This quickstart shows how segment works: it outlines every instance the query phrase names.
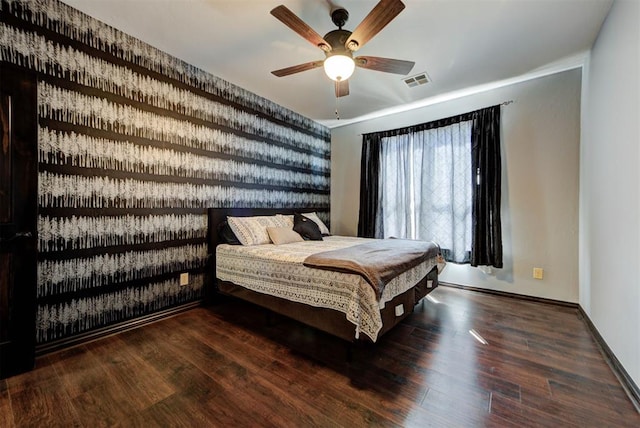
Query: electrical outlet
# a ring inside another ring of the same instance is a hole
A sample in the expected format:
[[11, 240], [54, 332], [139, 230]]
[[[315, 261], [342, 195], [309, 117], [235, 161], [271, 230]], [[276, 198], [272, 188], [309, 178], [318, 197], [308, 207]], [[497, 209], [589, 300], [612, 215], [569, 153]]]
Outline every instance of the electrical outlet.
[[404, 314], [404, 308], [403, 304], [400, 304], [395, 307], [395, 314], [396, 316], [400, 316]]
[[181, 273], [180, 276], [180, 286], [185, 286], [189, 284], [189, 273]]
[[544, 271], [543, 268], [533, 268], [533, 278], [536, 279], [542, 280], [543, 278]]

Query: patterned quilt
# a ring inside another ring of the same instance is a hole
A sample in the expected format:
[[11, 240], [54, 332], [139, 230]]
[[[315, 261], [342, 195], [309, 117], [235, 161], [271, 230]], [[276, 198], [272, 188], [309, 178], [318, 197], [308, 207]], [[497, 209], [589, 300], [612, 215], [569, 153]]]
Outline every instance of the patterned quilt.
[[337, 236], [330, 236], [321, 241], [309, 241], [278, 245], [270, 244], [250, 246], [220, 244], [216, 250], [216, 270], [217, 278], [245, 287], [253, 291], [317, 307], [333, 309], [344, 313], [347, 319], [355, 325], [355, 339], [361, 332], [375, 342], [382, 325], [380, 309], [396, 296], [406, 291], [426, 276], [429, 271], [436, 265], [436, 258], [431, 258], [399, 275], [387, 284], [379, 301], [372, 288], [360, 275], [311, 268], [303, 265], [304, 260], [312, 254], [345, 248], [373, 241], [369, 239]]

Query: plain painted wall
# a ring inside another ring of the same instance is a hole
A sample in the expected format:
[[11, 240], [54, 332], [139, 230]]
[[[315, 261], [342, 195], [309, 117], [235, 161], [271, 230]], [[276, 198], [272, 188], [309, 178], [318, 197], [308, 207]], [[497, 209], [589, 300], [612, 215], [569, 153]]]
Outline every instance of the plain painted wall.
[[581, 155], [580, 200], [580, 303], [599, 332], [636, 384], [640, 385], [640, 86], [640, 3], [636, 0], [616, 0], [593, 47], [585, 72], [585, 83], [583, 93], [583, 117]]
[[[362, 134], [416, 124], [451, 116], [512, 100], [513, 103], [502, 107], [502, 214], [504, 261], [504, 269], [493, 269], [493, 273], [485, 274], [480, 269], [465, 265], [448, 264], [440, 278], [446, 282], [570, 302], [578, 302], [578, 219], [581, 70], [575, 69], [406, 112], [332, 129], [331, 212], [332, 233], [344, 235], [357, 235], [359, 201], [360, 157]], [[533, 267], [543, 267], [545, 279], [537, 280], [532, 278]]]

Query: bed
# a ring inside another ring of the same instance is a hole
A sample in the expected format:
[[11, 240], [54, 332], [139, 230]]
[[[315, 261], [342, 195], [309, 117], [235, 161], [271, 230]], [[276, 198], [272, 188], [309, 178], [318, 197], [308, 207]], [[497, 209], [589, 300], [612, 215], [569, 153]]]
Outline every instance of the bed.
[[283, 209], [212, 208], [208, 210], [208, 236], [210, 267], [209, 290], [206, 298], [211, 301], [219, 294], [242, 299], [350, 342], [359, 341], [374, 342], [413, 312], [414, 306], [424, 297], [438, 286], [438, 263], [439, 248], [434, 244], [420, 261], [404, 267], [401, 273], [386, 274], [383, 287], [378, 288], [374, 286], [380, 277], [371, 278], [362, 273], [355, 273], [342, 269], [337, 270], [321, 265], [306, 265], [316, 255], [341, 254], [354, 248], [380, 245], [395, 240], [370, 240], [359, 238], [336, 236], [324, 236], [322, 241], [293, 242], [282, 245], [269, 244], [257, 245], [231, 245], [225, 242], [225, 235], [221, 228], [230, 216], [236, 218], [263, 216], [291, 216], [295, 213], [307, 213], [313, 210]]

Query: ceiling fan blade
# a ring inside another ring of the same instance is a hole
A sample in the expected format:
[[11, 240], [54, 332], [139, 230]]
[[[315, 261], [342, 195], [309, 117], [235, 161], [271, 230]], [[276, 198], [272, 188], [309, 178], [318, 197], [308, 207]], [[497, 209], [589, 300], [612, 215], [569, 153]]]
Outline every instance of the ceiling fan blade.
[[335, 81], [335, 93], [336, 97], [341, 97], [349, 95], [349, 85], [348, 80], [344, 80], [340, 81]]
[[323, 61], [313, 61], [311, 62], [305, 63], [285, 68], [273, 71], [271, 73], [278, 77], [282, 77], [301, 72], [324, 66], [323, 65]]
[[359, 56], [354, 59], [356, 66], [367, 69], [385, 72], [405, 75], [409, 73], [415, 64], [414, 62], [410, 61], [401, 60], [370, 56]]
[[330, 51], [331, 49], [330, 45], [315, 31], [284, 5], [280, 5], [269, 12], [276, 18], [315, 46], [320, 48], [325, 51]]
[[370, 12], [356, 28], [345, 43], [345, 47], [353, 51], [357, 50], [364, 45], [379, 32], [401, 12], [405, 7], [401, 0], [381, 0]]

